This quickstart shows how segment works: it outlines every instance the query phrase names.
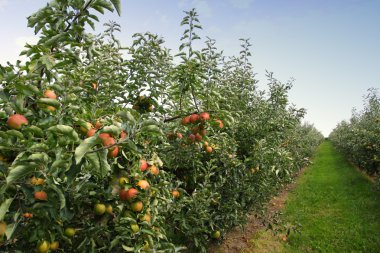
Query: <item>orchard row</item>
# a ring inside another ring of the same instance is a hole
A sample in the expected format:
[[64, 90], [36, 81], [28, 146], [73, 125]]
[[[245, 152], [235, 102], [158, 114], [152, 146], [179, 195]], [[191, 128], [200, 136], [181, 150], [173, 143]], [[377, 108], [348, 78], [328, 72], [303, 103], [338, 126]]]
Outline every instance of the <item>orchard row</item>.
[[285, 184], [291, 181], [294, 173], [309, 163], [308, 159], [323, 137], [313, 126], [300, 124], [305, 111], [291, 106], [287, 95], [292, 83], [283, 84], [268, 74], [268, 93], [258, 90], [252, 67], [249, 61], [250, 45], [248, 40], [242, 40], [242, 49], [238, 56], [228, 58], [218, 51], [213, 40], [208, 39], [200, 51], [193, 47], [194, 40], [198, 40], [201, 27], [196, 10], [188, 11], [181, 23], [184, 28], [179, 53], [174, 57], [164, 45], [163, 38], [151, 33], [135, 34], [133, 45], [122, 47], [116, 36], [121, 27], [114, 23], [106, 23], [106, 30], [98, 36], [88, 33], [84, 27], [92, 27], [98, 19], [96, 13], [108, 10], [120, 12], [120, 1], [110, 0], [53, 1], [28, 18], [28, 26], [33, 28], [40, 39], [36, 45], [27, 45], [21, 54], [26, 56], [26, 61], [0, 67], [0, 252], [55, 252], [206, 252], [209, 242], [221, 240], [228, 228], [245, 223], [247, 212], [261, 210], [268, 199]]

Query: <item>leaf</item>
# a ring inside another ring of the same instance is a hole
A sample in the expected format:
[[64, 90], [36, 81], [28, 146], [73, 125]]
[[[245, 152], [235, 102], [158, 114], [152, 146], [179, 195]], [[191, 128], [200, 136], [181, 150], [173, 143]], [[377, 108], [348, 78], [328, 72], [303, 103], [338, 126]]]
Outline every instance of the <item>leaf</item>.
[[50, 98], [41, 98], [37, 100], [37, 101], [38, 104], [42, 104], [52, 106], [56, 108], [60, 107], [61, 104], [60, 103], [58, 100]]
[[108, 133], [113, 136], [119, 136], [121, 132], [121, 130], [118, 126], [112, 125], [108, 126], [106, 126], [102, 129], [102, 133]]
[[29, 166], [25, 165], [18, 165], [18, 166], [11, 168], [9, 173], [7, 177], [6, 176], [6, 181], [8, 185], [21, 178], [34, 171], [34, 167]]
[[91, 171], [90, 169], [91, 174], [101, 179], [106, 177], [111, 170], [109, 163], [108, 165], [107, 157], [108, 151], [106, 150], [100, 150], [102, 151], [91, 153], [85, 154], [85, 158], [90, 162], [91, 166]]
[[63, 37], [63, 40], [66, 36], [66, 33], [60, 33], [58, 34], [57, 34], [51, 37], [44, 43], [45, 45], [45, 46], [49, 47], [53, 45], [54, 43], [55, 45], [57, 41], [58, 42], [62, 40]]
[[49, 158], [47, 154], [45, 153], [37, 153], [30, 155], [28, 158], [29, 161], [39, 162], [43, 163], [47, 163], [49, 160]]
[[79, 139], [78, 135], [74, 129], [70, 126], [64, 125], [58, 125], [49, 128], [46, 130], [57, 136], [62, 135], [69, 138], [70, 139], [75, 142], [79, 141]]
[[58, 195], [60, 202], [60, 209], [62, 210], [66, 205], [66, 201], [64, 193], [55, 185], [54, 184], [50, 184], [50, 186]]
[[134, 248], [132, 247], [127, 246], [123, 244], [122, 247], [125, 251], [129, 252], [133, 252], [134, 250]]
[[53, 56], [49, 55], [43, 55], [40, 59], [41, 63], [45, 66], [47, 70], [51, 70], [54, 67], [55, 63], [55, 58]]
[[117, 12], [120, 17], [121, 14], [121, 9], [120, 0], [110, 0]]
[[79, 164], [86, 153], [91, 150], [91, 148], [95, 146], [96, 145], [101, 143], [101, 139], [100, 139], [96, 136], [92, 136], [94, 137], [87, 138], [83, 141], [81, 143], [75, 150], [75, 158], [76, 164]]
[[17, 223], [11, 223], [13, 224], [8, 224], [7, 227], [5, 234], [6, 234], [7, 239], [10, 239], [15, 231], [17, 226]]
[[0, 206], [0, 221], [4, 220], [5, 215], [9, 208], [9, 207], [11, 204], [13, 200], [13, 198], [8, 198], [10, 199], [6, 199]]
[[24, 138], [23, 134], [19, 131], [15, 130], [9, 130], [5, 132], [8, 134], [6, 135], [8, 135], [16, 137], [20, 139], [24, 139]]
[[43, 133], [42, 129], [36, 126], [32, 126], [25, 128], [23, 131], [27, 133], [31, 133], [38, 137], [43, 137], [44, 134]]
[[143, 133], [147, 133], [159, 135], [163, 135], [163, 132], [162, 131], [158, 126], [154, 125], [149, 125], [144, 127], [143, 127], [139, 130]]
[[126, 111], [121, 111], [117, 113], [117, 116], [121, 117], [124, 121], [127, 121], [132, 123], [133, 124], [137, 123], [136, 122], [135, 118], [134, 117], [131, 113], [132, 112]]

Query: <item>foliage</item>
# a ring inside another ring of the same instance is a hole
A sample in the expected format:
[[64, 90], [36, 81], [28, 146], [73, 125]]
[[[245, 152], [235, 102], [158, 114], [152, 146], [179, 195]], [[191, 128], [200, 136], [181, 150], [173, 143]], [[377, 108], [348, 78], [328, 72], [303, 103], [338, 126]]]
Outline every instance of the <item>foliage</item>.
[[259, 208], [274, 192], [291, 179], [294, 172], [308, 163], [308, 158], [323, 137], [311, 125], [300, 125], [305, 110], [290, 107], [286, 94], [292, 84], [282, 84], [269, 74], [269, 94], [258, 91], [249, 59], [249, 40], [242, 40], [242, 50], [238, 57], [225, 58], [216, 48], [214, 40], [208, 38], [203, 49], [195, 50], [192, 42], [201, 38], [196, 34], [201, 28], [196, 10], [187, 11], [181, 25], [186, 26], [179, 54], [173, 57], [163, 45], [163, 38], [151, 33], [135, 34], [131, 47], [122, 47], [115, 34], [121, 29], [117, 23], [108, 23], [103, 34], [96, 36], [87, 32], [85, 26], [93, 27], [98, 18], [95, 13], [116, 10], [120, 15], [120, 2], [116, 0], [55, 0], [28, 18], [28, 26], [34, 28], [40, 39], [36, 45], [27, 45], [22, 54], [27, 57], [26, 62], [0, 66], [0, 193], [0, 220], [2, 229], [0, 247], [3, 252], [24, 252], [36, 247], [41, 253], [50, 244], [66, 252], [175, 252], [183, 250], [185, 245], [191, 251], [205, 252], [208, 243], [233, 226], [243, 222], [246, 214], [252, 208]]
[[354, 111], [350, 120], [339, 123], [330, 135], [331, 140], [337, 148], [343, 152], [351, 161], [371, 175], [377, 175], [380, 171], [380, 98], [376, 89], [370, 89], [364, 101], [364, 107], [363, 111], [359, 112]]

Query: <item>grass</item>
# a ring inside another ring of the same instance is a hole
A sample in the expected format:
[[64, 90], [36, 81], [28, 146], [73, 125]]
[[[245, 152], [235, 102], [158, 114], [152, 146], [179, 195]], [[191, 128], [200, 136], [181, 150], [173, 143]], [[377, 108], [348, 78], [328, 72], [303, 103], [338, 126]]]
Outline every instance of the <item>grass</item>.
[[375, 191], [374, 184], [367, 179], [362, 173], [358, 171], [339, 154], [334, 149], [331, 143], [326, 141], [320, 145], [312, 164], [297, 181], [297, 185], [289, 194], [281, 217], [282, 223], [291, 225], [298, 224], [300, 233], [291, 233], [286, 242], [282, 242], [279, 237], [268, 231], [262, 229], [251, 238], [250, 247], [242, 252], [246, 253], [251, 252], [259, 253], [274, 252], [278, 253], [339, 252], [356, 252], [371, 253], [380, 252], [380, 193]]
[[380, 252], [380, 194], [374, 191], [374, 185], [343, 158], [340, 154], [335, 151], [330, 142], [324, 142], [320, 146], [313, 163], [299, 180], [297, 186], [290, 194], [284, 210], [283, 220], [292, 224], [301, 224], [300, 233], [291, 233], [285, 246], [285, 252]]

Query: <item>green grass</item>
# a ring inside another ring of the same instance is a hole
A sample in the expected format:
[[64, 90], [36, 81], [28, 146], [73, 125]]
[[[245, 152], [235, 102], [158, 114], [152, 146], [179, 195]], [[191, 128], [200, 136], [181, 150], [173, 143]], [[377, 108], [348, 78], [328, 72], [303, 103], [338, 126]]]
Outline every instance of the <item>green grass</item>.
[[369, 182], [363, 175], [354, 168], [338, 153], [334, 149], [330, 142], [324, 142], [320, 146], [312, 164], [299, 179], [297, 187], [289, 194], [289, 198], [285, 206], [283, 219], [292, 224], [301, 224], [300, 233], [291, 233], [285, 247], [285, 252], [380, 252], [380, 194], [374, 191], [373, 183]]

